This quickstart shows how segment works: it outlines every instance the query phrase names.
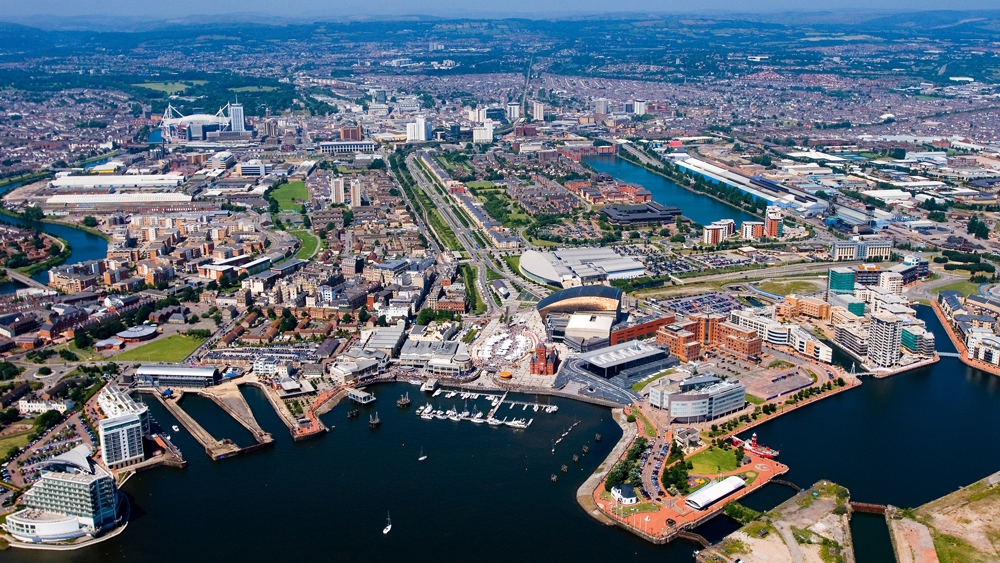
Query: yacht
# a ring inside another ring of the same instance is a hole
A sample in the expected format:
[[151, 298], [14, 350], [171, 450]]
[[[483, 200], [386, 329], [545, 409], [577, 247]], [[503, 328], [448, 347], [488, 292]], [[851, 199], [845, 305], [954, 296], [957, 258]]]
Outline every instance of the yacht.
[[387, 514], [387, 524], [385, 528], [383, 530], [383, 535], [388, 534], [391, 529], [392, 525], [391, 524], [391, 520], [388, 513]]
[[446, 394], [445, 397], [449, 399], [454, 397], [457, 393], [455, 391], [451, 391]]
[[418, 457], [418, 461], [423, 461], [427, 459], [427, 456], [424, 454], [423, 449], [424, 448], [421, 448], [420, 455], [420, 457]]
[[539, 408], [539, 405], [537, 404], [535, 404], [533, 408], [534, 412], [538, 412]]
[[174, 425], [170, 428], [175, 432], [179, 432], [179, 427], [176, 425]]
[[434, 417], [440, 420], [444, 420], [448, 418], [447, 417], [446, 415], [443, 411], [439, 410], [438, 410], [434, 412]]
[[487, 423], [492, 426], [496, 426], [504, 423], [498, 419], [494, 418], [489, 418], [488, 420], [487, 418]]

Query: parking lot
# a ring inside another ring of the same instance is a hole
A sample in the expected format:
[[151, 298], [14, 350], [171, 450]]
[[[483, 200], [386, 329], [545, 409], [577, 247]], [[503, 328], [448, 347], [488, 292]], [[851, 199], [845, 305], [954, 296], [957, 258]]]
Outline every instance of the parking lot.
[[649, 300], [658, 304], [660, 307], [674, 312], [679, 315], [687, 316], [696, 313], [713, 313], [726, 314], [734, 310], [742, 309], [744, 305], [733, 296], [717, 293], [700, 293], [700, 294], [680, 296]]

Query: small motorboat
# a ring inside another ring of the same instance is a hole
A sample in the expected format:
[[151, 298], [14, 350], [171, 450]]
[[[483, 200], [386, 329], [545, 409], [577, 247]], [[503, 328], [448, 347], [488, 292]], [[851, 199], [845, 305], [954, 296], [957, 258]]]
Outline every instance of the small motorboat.
[[388, 513], [387, 514], [387, 524], [385, 528], [383, 529], [383, 533], [384, 535], [389, 533], [391, 529], [392, 525], [391, 524], [391, 520]]
[[170, 428], [175, 432], [179, 432], [179, 427], [176, 425], [174, 425]]
[[424, 453], [422, 448], [421, 447], [420, 456], [419, 458], [418, 456], [418, 461], [423, 461], [427, 459], [427, 457]]

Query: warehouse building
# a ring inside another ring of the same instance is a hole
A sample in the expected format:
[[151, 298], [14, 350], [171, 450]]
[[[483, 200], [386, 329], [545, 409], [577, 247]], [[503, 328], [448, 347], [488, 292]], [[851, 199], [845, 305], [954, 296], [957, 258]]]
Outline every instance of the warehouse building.
[[138, 367], [133, 378], [138, 387], [183, 388], [204, 388], [218, 385], [220, 378], [217, 369], [212, 367], [187, 367], [152, 365]]

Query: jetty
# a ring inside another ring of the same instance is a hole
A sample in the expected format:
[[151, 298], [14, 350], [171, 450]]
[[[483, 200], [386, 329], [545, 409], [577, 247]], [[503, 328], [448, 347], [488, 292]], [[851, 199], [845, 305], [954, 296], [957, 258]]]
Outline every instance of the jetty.
[[206, 430], [180, 406], [180, 402], [184, 395], [184, 391], [176, 390], [170, 396], [166, 397], [154, 390], [139, 389], [139, 391], [153, 395], [188, 432], [202, 445], [210, 459], [217, 461], [243, 453], [256, 450], [272, 442], [258, 443], [246, 448], [241, 448], [229, 439], [218, 440]]

